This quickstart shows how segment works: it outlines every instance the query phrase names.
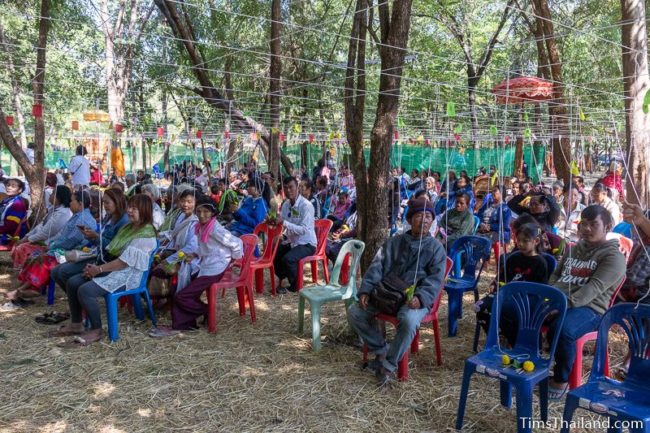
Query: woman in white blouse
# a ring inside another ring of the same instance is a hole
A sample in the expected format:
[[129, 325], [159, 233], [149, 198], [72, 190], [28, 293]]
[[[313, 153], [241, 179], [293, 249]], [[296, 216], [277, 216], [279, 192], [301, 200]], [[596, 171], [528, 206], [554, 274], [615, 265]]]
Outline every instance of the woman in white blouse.
[[160, 326], [151, 330], [148, 334], [153, 337], [162, 337], [176, 335], [183, 331], [197, 328], [196, 318], [207, 314], [207, 307], [201, 300], [201, 294], [213, 284], [220, 281], [231, 260], [241, 258], [243, 254], [243, 245], [240, 239], [236, 237], [219, 224], [216, 217], [218, 212], [216, 205], [209, 197], [202, 197], [197, 201], [196, 210], [198, 221], [194, 228], [198, 239], [198, 247], [195, 251], [188, 254], [186, 260], [192, 262], [192, 268], [198, 270], [198, 274], [189, 285], [175, 293], [172, 308], [172, 327]]
[[[150, 198], [143, 194], [137, 194], [128, 201], [127, 212], [130, 223], [122, 227], [106, 249], [110, 256], [117, 258], [100, 266], [88, 264], [83, 275], [72, 277], [66, 285], [71, 318], [71, 323], [54, 332], [52, 336], [64, 336], [75, 335], [74, 339], [63, 344], [73, 346], [84, 346], [103, 339], [100, 308], [97, 298], [102, 297], [107, 293], [112, 293], [118, 290], [130, 290], [138, 287], [144, 272], [149, 268], [150, 257], [157, 245], [156, 232], [152, 224], [152, 203]], [[84, 332], [82, 321], [82, 310], [86, 310], [86, 316], [90, 322], [90, 330]]]

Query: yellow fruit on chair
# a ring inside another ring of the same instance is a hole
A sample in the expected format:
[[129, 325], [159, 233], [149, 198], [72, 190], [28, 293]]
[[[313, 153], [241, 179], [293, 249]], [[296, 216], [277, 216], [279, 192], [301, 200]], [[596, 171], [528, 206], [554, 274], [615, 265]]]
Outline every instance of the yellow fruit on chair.
[[85, 253], [87, 253], [91, 251], [89, 247], [83, 247], [82, 250]]
[[185, 257], [185, 253], [182, 251], [181, 250], [178, 254], [178, 258], [180, 259], [184, 259]]
[[502, 364], [505, 365], [510, 365], [511, 361], [510, 357], [508, 355], [504, 354], [502, 357]]
[[522, 366], [522, 367], [524, 371], [529, 373], [533, 371], [535, 367], [533, 362], [531, 361], [525, 361]]

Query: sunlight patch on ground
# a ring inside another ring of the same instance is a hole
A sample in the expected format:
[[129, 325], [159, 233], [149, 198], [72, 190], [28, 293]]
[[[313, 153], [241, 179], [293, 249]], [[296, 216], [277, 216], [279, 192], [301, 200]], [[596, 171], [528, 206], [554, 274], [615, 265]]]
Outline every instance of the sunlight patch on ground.
[[110, 396], [114, 392], [116, 388], [114, 385], [108, 382], [102, 382], [94, 386], [94, 393], [93, 398], [97, 400], [103, 399]]
[[68, 424], [64, 421], [58, 421], [53, 423], [47, 424], [39, 429], [39, 433], [61, 433], [65, 432], [68, 427]]
[[137, 411], [138, 415], [142, 417], [149, 418], [151, 415], [151, 409], [147, 408], [139, 408]]
[[114, 426], [112, 426], [108, 425], [110, 426], [105, 426], [101, 428], [100, 433], [126, 433], [126, 431], [118, 428]]

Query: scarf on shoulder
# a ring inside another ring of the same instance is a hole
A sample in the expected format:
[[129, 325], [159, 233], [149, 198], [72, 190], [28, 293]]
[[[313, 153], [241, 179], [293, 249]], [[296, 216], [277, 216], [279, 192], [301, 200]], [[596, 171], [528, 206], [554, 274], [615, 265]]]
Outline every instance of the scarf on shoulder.
[[175, 208], [169, 212], [165, 218], [159, 230], [161, 232], [172, 230], [177, 219], [181, 212], [181, 209], [177, 208]]
[[195, 232], [199, 238], [200, 242], [207, 243], [210, 235], [217, 221], [216, 217], [212, 217], [206, 224], [200, 224], [200, 223], [195, 226]]
[[9, 196], [0, 201], [0, 226], [4, 225], [5, 218], [8, 210], [10, 209], [14, 202], [18, 199], [20, 199], [20, 195], [16, 195], [12, 196]]
[[129, 243], [133, 240], [139, 238], [145, 238], [156, 237], [156, 232], [154, 227], [150, 224], [137, 228], [130, 222], [118, 231], [116, 235], [106, 248], [106, 250], [111, 257], [119, 257]]

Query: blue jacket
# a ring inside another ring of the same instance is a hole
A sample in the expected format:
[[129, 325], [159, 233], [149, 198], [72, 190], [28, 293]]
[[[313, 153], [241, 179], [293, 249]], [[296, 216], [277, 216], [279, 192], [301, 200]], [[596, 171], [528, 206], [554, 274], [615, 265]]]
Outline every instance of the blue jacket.
[[[489, 223], [491, 232], [496, 232], [503, 231], [503, 239], [506, 243], [510, 241], [511, 233], [510, 224], [512, 217], [512, 211], [505, 202], [501, 202], [498, 208], [490, 215]], [[493, 205], [492, 200], [490, 196], [486, 196], [486, 199], [477, 214], [483, 224], [483, 217], [487, 208]]]
[[71, 250], [82, 245], [86, 240], [82, 233], [78, 228], [77, 225], [82, 225], [91, 229], [96, 227], [96, 222], [89, 209], [85, 208], [80, 212], [75, 213], [68, 221], [59, 235], [52, 239], [48, 245], [49, 250], [58, 249]]
[[251, 197], [247, 197], [243, 202], [241, 206], [233, 215], [235, 219], [230, 229], [241, 234], [252, 234], [256, 226], [260, 223], [264, 221], [267, 213], [267, 207], [263, 198], [259, 196], [256, 200]]

